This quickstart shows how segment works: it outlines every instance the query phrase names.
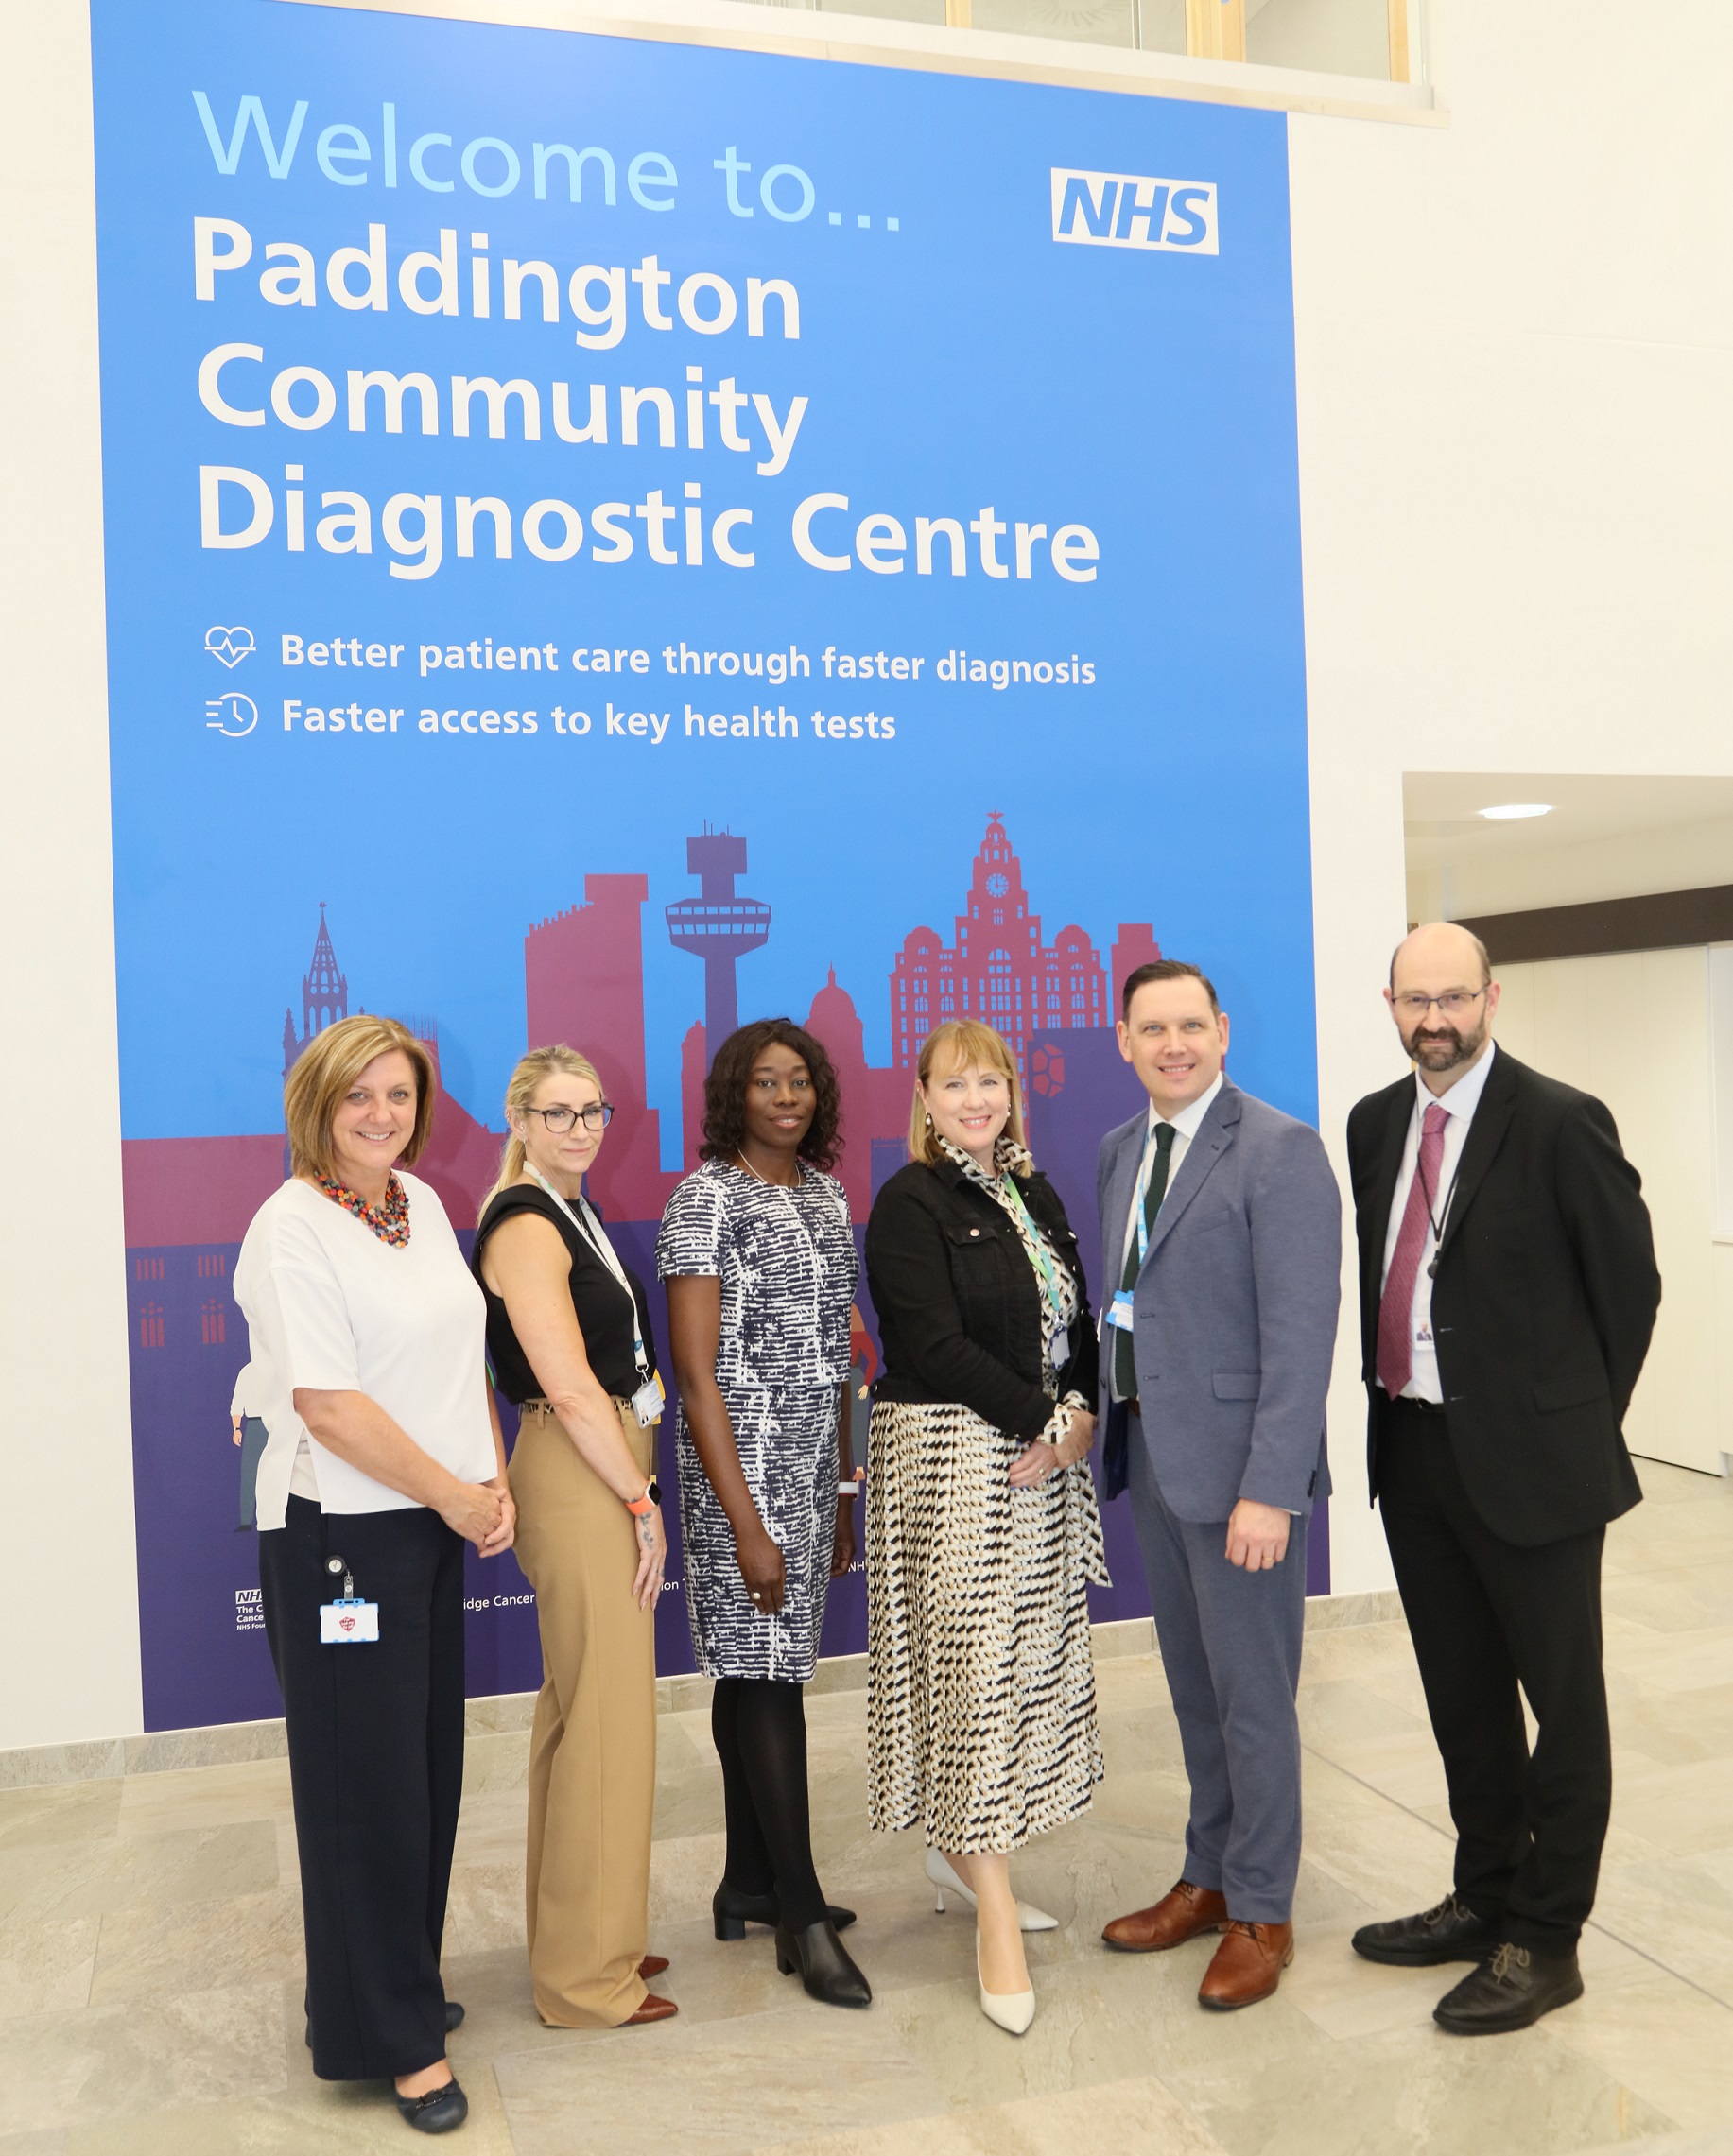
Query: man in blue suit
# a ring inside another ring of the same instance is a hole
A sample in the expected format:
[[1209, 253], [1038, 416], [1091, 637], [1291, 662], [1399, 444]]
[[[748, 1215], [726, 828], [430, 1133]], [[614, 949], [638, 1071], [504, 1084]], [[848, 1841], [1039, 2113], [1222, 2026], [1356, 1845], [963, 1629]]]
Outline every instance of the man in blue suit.
[[1103, 1940], [1118, 1951], [1163, 1951], [1204, 1934], [1222, 1934], [1198, 1994], [1204, 2007], [1227, 2010], [1271, 1996], [1293, 1953], [1291, 1912], [1301, 1840], [1300, 1749], [1295, 1702], [1303, 1632], [1308, 1518], [1329, 1486], [1323, 1430], [1340, 1295], [1341, 1197], [1317, 1131], [1237, 1089], [1222, 1073], [1230, 1028], [1211, 983], [1193, 965], [1164, 959], [1136, 969], [1124, 983], [1118, 1044], [1150, 1095], [1150, 1108], [1105, 1137], [1098, 1160], [1098, 1199], [1103, 1236], [1102, 1354], [1108, 1496], [1128, 1487], [1191, 1788], [1184, 1876], [1153, 1906], [1108, 1923]]

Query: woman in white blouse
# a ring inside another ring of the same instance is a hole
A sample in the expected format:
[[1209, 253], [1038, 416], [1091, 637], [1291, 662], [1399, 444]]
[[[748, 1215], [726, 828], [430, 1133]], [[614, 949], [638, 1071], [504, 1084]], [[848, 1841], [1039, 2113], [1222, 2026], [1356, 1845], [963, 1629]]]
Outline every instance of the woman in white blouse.
[[309, 2042], [316, 2074], [327, 2079], [392, 2078], [401, 2113], [420, 2131], [460, 2126], [468, 2109], [444, 2053], [463, 2009], [445, 1999], [438, 1965], [461, 1785], [464, 1719], [463, 1543], [492, 1557], [511, 1547], [515, 1519], [484, 1359], [484, 1304], [435, 1191], [397, 1166], [419, 1158], [430, 1128], [435, 1078], [425, 1047], [395, 1021], [361, 1014], [337, 1023], [309, 1042], [285, 1084], [292, 1178], [261, 1207], [245, 1236], [235, 1276], [269, 1435], [256, 1477], [260, 1567], [265, 1626], [284, 1698], [303, 1889]]

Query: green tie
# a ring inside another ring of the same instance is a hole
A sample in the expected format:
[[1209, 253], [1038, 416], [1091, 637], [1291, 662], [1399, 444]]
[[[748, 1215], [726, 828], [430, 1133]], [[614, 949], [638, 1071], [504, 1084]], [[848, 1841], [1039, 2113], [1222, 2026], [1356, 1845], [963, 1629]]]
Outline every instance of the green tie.
[[[1175, 1126], [1166, 1121], [1158, 1121], [1154, 1134], [1155, 1157], [1152, 1163], [1143, 1208], [1144, 1243], [1152, 1233], [1168, 1185]], [[1139, 1395], [1132, 1333], [1117, 1326], [1113, 1328], [1115, 1389], [1122, 1400], [1131, 1401]], [[1135, 1290], [1142, 1263], [1139, 1240], [1135, 1231], [1129, 1241], [1120, 1289], [1129, 1292]]]

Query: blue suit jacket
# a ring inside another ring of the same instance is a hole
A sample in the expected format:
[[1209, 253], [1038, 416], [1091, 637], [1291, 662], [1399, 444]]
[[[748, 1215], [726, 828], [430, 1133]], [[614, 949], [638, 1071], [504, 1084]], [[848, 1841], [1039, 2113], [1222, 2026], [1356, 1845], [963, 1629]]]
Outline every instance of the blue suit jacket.
[[1106, 1307], [1121, 1275], [1123, 1240], [1147, 1131], [1147, 1111], [1106, 1135], [1098, 1157], [1098, 1202], [1103, 1235], [1102, 1410], [1108, 1428], [1105, 1464], [1110, 1496], [1124, 1487], [1124, 1444], [1143, 1441], [1164, 1501], [1180, 1519], [1224, 1522], [1240, 1497], [1304, 1514], [1328, 1488], [1325, 1416], [1340, 1301], [1342, 1199], [1317, 1131], [1224, 1081], [1166, 1194], [1135, 1289], [1135, 1350], [1141, 1419], [1109, 1407]]

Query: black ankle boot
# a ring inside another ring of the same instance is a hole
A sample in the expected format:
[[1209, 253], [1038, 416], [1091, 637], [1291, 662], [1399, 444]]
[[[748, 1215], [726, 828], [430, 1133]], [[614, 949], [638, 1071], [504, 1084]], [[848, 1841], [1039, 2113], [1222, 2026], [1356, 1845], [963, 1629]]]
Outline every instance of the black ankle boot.
[[869, 2007], [872, 1997], [869, 1982], [839, 1940], [834, 1923], [825, 1918], [799, 1932], [779, 1924], [776, 1933], [777, 1966], [782, 1975], [800, 1974], [806, 1992], [823, 2003], [851, 2008]]
[[[714, 1935], [721, 1941], [737, 1941], [744, 1938], [746, 1923], [752, 1923], [776, 1928], [782, 1921], [776, 1893], [750, 1894], [735, 1889], [725, 1879], [718, 1888], [713, 1898]], [[839, 1932], [858, 1921], [855, 1910], [828, 1905], [826, 1914], [831, 1924]]]

